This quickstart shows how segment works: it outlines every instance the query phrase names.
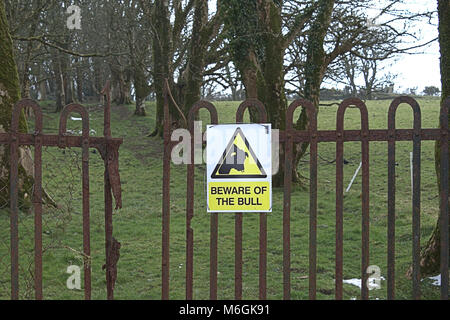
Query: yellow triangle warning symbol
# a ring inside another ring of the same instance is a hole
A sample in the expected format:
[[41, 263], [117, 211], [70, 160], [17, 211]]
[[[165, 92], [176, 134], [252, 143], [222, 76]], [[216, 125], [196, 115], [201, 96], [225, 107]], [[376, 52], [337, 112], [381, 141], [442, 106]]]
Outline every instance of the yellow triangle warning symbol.
[[237, 128], [214, 171], [211, 176], [211, 178], [221, 179], [224, 178], [232, 178], [236, 179], [245, 178], [267, 178], [267, 175], [248, 142], [241, 129]]

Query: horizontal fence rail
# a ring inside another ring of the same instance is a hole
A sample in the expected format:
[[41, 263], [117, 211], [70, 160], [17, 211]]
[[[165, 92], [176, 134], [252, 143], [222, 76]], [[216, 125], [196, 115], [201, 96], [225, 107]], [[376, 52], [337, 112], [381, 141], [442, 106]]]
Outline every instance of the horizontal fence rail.
[[[361, 226], [361, 299], [369, 299], [368, 287], [364, 284], [368, 282], [369, 252], [370, 208], [369, 197], [370, 193], [369, 180], [370, 176], [369, 155], [370, 142], [388, 142], [387, 166], [388, 170], [388, 230], [387, 234], [388, 248], [387, 256], [388, 274], [388, 299], [395, 299], [395, 146], [397, 141], [412, 141], [413, 145], [412, 252], [412, 298], [420, 300], [420, 183], [421, 161], [420, 157], [422, 141], [440, 141], [441, 155], [440, 180], [440, 230], [441, 252], [440, 256], [441, 276], [441, 299], [448, 299], [448, 268], [449, 264], [448, 205], [449, 188], [448, 183], [448, 114], [450, 106], [450, 98], [441, 105], [440, 129], [422, 129], [421, 124], [421, 116], [419, 104], [411, 97], [399, 97], [392, 101], [388, 114], [387, 129], [369, 129], [369, 120], [367, 107], [363, 101], [354, 98], [343, 101], [339, 106], [337, 113], [337, 130], [317, 130], [317, 110], [310, 102], [302, 99], [294, 101], [286, 112], [286, 129], [279, 132], [279, 140], [284, 146], [284, 190], [283, 213], [283, 299], [291, 299], [291, 237], [290, 233], [293, 153], [294, 147], [300, 144], [309, 144], [310, 151], [309, 266], [309, 299], [316, 299], [317, 287], [316, 283], [317, 271], [317, 172], [318, 144], [322, 142], [336, 142], [336, 185], [335, 270], [335, 299], [343, 299], [343, 199], [344, 189], [343, 184], [344, 142], [361, 142], [362, 172], [361, 207], [362, 211]], [[169, 269], [170, 237], [170, 179], [171, 151], [179, 142], [171, 142], [171, 117], [169, 109], [168, 90], [167, 85], [165, 89], [164, 126], [163, 190], [162, 253], [162, 299], [169, 299], [170, 278]], [[186, 299], [193, 299], [194, 240], [194, 231], [191, 226], [191, 221], [194, 216], [194, 164], [189, 164], [187, 173], [186, 240]], [[259, 249], [259, 299], [267, 299], [267, 214], [260, 214]], [[210, 224], [210, 299], [214, 300], [218, 298], [217, 288], [218, 214], [212, 212]], [[243, 263], [242, 252], [242, 228], [243, 214], [235, 213], [235, 300], [242, 299], [242, 287], [243, 283], [242, 270]], [[191, 155], [193, 160], [195, 143], [193, 135], [194, 129], [193, 121], [201, 108], [206, 108], [211, 116], [211, 124], [219, 124], [216, 108], [210, 102], [202, 101], [194, 105], [189, 115], [189, 129], [191, 133]], [[399, 104], [407, 104], [412, 108], [414, 115], [413, 129], [395, 129], [395, 115]], [[245, 110], [251, 107], [255, 108], [259, 117], [259, 124], [268, 120], [264, 105], [259, 100], [251, 99], [243, 102], [237, 111], [236, 123], [242, 123]], [[344, 112], [350, 107], [357, 107], [361, 115], [361, 130], [344, 130]], [[293, 127], [294, 113], [297, 108], [306, 108], [308, 119], [308, 130], [297, 130]]]
[[[114, 280], [111, 276], [114, 266], [110, 259], [112, 248], [112, 209], [112, 202], [111, 191], [114, 195], [117, 208], [121, 207], [121, 197], [120, 180], [118, 166], [118, 150], [123, 141], [122, 139], [112, 139], [110, 133], [110, 102], [109, 98], [110, 91], [108, 82], [103, 92], [107, 97], [104, 114], [104, 127], [107, 134], [103, 137], [89, 137], [89, 114], [85, 108], [78, 104], [71, 104], [66, 106], [61, 113], [58, 135], [44, 134], [43, 129], [43, 115], [40, 107], [35, 101], [28, 99], [21, 100], [13, 108], [10, 132], [0, 133], [0, 145], [9, 145], [10, 157], [10, 203], [11, 279], [11, 299], [15, 300], [19, 299], [19, 225], [18, 221], [19, 211], [18, 203], [19, 181], [19, 146], [34, 147], [34, 184], [32, 200], [34, 215], [34, 282], [35, 300], [44, 299], [42, 277], [42, 207], [43, 199], [42, 176], [42, 147], [81, 148], [82, 152], [82, 216], [84, 271], [84, 296], [86, 300], [91, 299], [91, 270], [90, 259], [91, 255], [89, 189], [89, 148], [97, 149], [105, 162], [105, 205], [105, 219], [110, 222], [106, 227], [106, 264], [107, 294], [109, 299], [113, 298], [113, 285]], [[25, 108], [33, 110], [35, 121], [35, 132], [31, 134], [19, 132], [19, 123]], [[67, 119], [73, 112], [80, 115], [82, 119], [82, 136], [67, 135]]]

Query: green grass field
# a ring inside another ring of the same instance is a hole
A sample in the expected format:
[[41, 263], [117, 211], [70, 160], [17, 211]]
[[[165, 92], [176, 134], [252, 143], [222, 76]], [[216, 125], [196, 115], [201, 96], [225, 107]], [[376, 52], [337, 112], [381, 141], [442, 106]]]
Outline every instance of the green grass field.
[[[133, 106], [114, 106], [112, 116], [113, 137], [124, 137], [124, 143], [120, 150], [120, 170], [123, 193], [123, 208], [114, 214], [114, 236], [122, 243], [115, 294], [116, 299], [161, 299], [161, 244], [162, 160], [163, 145], [161, 139], [147, 137], [154, 127], [155, 104], [149, 104], [147, 117], [133, 116]], [[82, 265], [82, 257], [76, 252], [82, 250], [81, 199], [81, 162], [79, 150], [65, 150], [49, 148], [44, 150], [44, 186], [59, 205], [58, 210], [47, 206], [44, 217], [44, 298], [49, 299], [83, 299], [83, 291], [66, 289], [67, 266]], [[320, 143], [319, 147], [318, 190], [318, 299], [334, 299], [335, 233], [335, 165], [327, 162], [335, 159], [335, 143]], [[409, 154], [412, 150], [412, 142], [398, 142], [397, 147], [397, 189], [396, 262], [397, 273], [396, 292], [398, 299], [410, 299], [412, 295], [412, 282], [404, 276], [412, 261], [412, 219]], [[370, 143], [370, 265], [379, 265], [382, 277], [387, 278], [387, 143]], [[171, 224], [170, 299], [183, 299], [185, 292], [185, 235], [186, 167], [173, 165], [171, 179]], [[308, 299], [308, 286], [309, 192], [294, 187], [292, 196], [291, 229], [291, 278], [293, 299]], [[106, 281], [102, 267], [104, 260], [103, 163], [98, 153], [91, 153], [90, 165], [91, 195], [92, 295], [94, 299], [106, 299]], [[209, 299], [209, 217], [206, 212], [205, 179], [205, 166], [197, 166], [195, 179], [194, 256], [194, 299]], [[344, 197], [344, 279], [360, 278], [361, 232], [361, 173], [350, 191]], [[283, 189], [275, 189], [273, 196], [273, 212], [268, 215], [268, 264], [267, 275], [268, 299], [282, 299], [282, 211]], [[436, 222], [438, 213], [438, 193], [434, 168], [434, 142], [422, 142], [422, 156], [421, 243], [425, 244]], [[224, 214], [219, 217], [219, 254], [218, 299], [234, 299], [234, 215]], [[259, 219], [257, 214], [245, 214], [244, 219], [244, 234], [243, 299], [258, 299], [258, 248]], [[33, 299], [32, 275], [33, 265], [33, 214], [25, 211], [20, 213], [20, 286], [22, 299]], [[9, 218], [7, 209], [0, 212], [0, 299], [8, 299], [10, 292], [9, 245]], [[370, 129], [386, 129], [389, 101], [368, 101]], [[360, 143], [346, 143], [344, 158], [350, 162], [345, 167], [344, 185], [347, 186], [361, 160]], [[438, 125], [439, 99], [420, 99], [424, 128], [434, 128]], [[337, 107], [323, 107], [319, 114], [319, 130], [334, 130]], [[234, 102], [220, 102], [215, 104], [219, 110], [219, 123], [233, 123], [238, 104]], [[45, 111], [44, 124], [46, 133], [56, 133], [60, 114], [50, 113], [52, 106], [43, 102]], [[101, 107], [89, 106], [91, 128], [101, 135], [103, 131], [103, 115]], [[412, 110], [407, 106], [400, 106], [397, 115], [397, 128], [412, 128]], [[360, 129], [359, 111], [353, 108], [346, 111], [345, 129]], [[439, 299], [439, 289], [427, 279], [422, 282], [423, 299]], [[344, 299], [360, 299], [359, 288], [344, 283]], [[370, 299], [386, 299], [386, 281], [381, 281], [381, 289], [370, 291]], [[308, 156], [300, 165], [300, 171], [307, 179], [309, 172]], [[68, 128], [81, 129], [80, 121], [70, 121]], [[203, 110], [200, 117], [206, 125], [210, 116]]]

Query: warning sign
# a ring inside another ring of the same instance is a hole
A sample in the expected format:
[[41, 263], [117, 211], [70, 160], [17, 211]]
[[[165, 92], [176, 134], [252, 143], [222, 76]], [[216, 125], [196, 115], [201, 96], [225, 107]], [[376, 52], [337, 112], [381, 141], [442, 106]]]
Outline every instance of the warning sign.
[[249, 144], [242, 131], [241, 128], [237, 128], [237, 129], [224, 152], [220, 161], [217, 165], [212, 175], [212, 178], [229, 178], [234, 179], [238, 177], [241, 178], [264, 178], [268, 177]]
[[207, 127], [207, 194], [208, 212], [271, 212], [272, 205], [271, 184], [271, 124], [242, 124], [240, 125], [212, 125]]

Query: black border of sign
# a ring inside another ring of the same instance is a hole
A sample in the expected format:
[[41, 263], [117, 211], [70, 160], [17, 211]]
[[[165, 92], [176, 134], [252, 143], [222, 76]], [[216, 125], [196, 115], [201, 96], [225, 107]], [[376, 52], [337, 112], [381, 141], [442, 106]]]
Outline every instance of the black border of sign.
[[[248, 178], [263, 179], [268, 177], [258, 158], [254, 153], [250, 145], [241, 128], [239, 126], [233, 135], [224, 152], [220, 160], [214, 170], [211, 176], [212, 179], [237, 179]], [[218, 176], [216, 174], [221, 166], [224, 162], [226, 158], [228, 152], [232, 146], [238, 134], [240, 134], [244, 141], [247, 148], [251, 154], [254, 159], [256, 160], [256, 164], [263, 174], [259, 175], [222, 175]]]

